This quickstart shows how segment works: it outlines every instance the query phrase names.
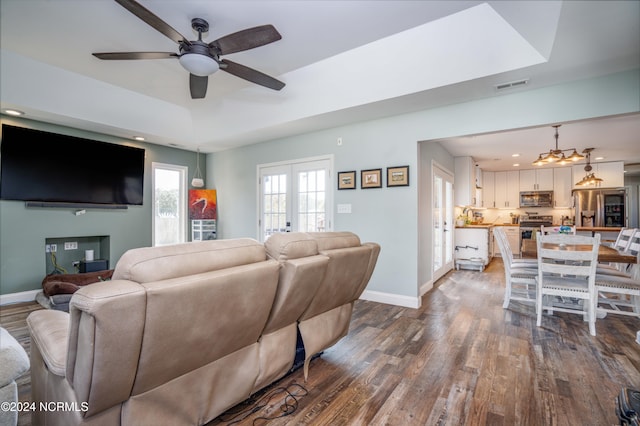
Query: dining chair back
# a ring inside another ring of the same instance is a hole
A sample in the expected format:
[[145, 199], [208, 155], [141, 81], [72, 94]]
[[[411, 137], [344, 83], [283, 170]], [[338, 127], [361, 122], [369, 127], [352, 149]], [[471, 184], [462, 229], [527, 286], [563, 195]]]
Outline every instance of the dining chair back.
[[626, 251], [630, 244], [633, 236], [638, 229], [636, 228], [622, 228], [619, 233], [612, 247], [620, 251]]
[[514, 259], [507, 237], [502, 227], [497, 226], [493, 228], [494, 240], [498, 246], [503, 262], [505, 274], [505, 290], [503, 308], [508, 308], [510, 301], [513, 300], [535, 303], [535, 291], [536, 285], [535, 278], [537, 275], [537, 260], [533, 259]]
[[[612, 246], [615, 249], [624, 253], [629, 253], [633, 249], [631, 246], [632, 238], [638, 229], [636, 228], [622, 228]], [[610, 263], [599, 264], [597, 273], [606, 274], [610, 274], [622, 276], [626, 276], [628, 273], [629, 265], [625, 263]], [[636, 248], [634, 252], [638, 252]]]
[[552, 234], [544, 234], [540, 232], [536, 239], [538, 257], [537, 294], [536, 302], [537, 320], [537, 326], [541, 326], [543, 309], [551, 312], [556, 311], [579, 314], [584, 316], [588, 322], [590, 335], [596, 336], [595, 326], [597, 295], [595, 285], [596, 268], [600, 239], [599, 233], [592, 237], [578, 235]]
[[597, 309], [599, 313], [611, 313], [640, 317], [640, 230], [636, 230], [630, 240], [626, 252], [636, 255], [636, 263], [629, 265], [626, 276], [597, 273], [595, 280], [595, 285], [598, 292], [598, 302]]

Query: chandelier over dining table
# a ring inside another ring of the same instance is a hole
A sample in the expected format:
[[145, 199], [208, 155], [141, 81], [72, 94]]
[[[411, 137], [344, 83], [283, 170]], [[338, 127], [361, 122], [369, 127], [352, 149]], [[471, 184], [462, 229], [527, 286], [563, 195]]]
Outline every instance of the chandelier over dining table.
[[[551, 126], [555, 128], [555, 149], [551, 149], [547, 152], [540, 153], [538, 159], [531, 164], [538, 166], [554, 163], [560, 165], [564, 165], [584, 159], [585, 157], [577, 152], [576, 148], [563, 149], [559, 149], [558, 144], [558, 139], [559, 137], [558, 128], [562, 125], [558, 124], [558, 125]], [[565, 152], [569, 152], [572, 151], [571, 155], [565, 156]]]

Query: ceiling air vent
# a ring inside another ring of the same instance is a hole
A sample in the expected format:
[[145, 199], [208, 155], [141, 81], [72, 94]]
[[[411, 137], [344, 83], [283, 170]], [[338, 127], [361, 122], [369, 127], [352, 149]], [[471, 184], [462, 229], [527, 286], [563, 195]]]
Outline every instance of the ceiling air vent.
[[529, 83], [529, 79], [525, 79], [521, 80], [499, 84], [495, 86], [496, 90], [501, 90], [520, 87], [520, 86], [524, 86]]

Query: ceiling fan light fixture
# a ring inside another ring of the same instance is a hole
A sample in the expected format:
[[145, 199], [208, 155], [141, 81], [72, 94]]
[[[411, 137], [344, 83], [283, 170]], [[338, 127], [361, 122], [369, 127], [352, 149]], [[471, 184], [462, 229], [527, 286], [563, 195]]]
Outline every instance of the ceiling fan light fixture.
[[188, 71], [192, 74], [197, 76], [204, 77], [208, 76], [219, 70], [219, 64], [215, 59], [209, 56], [199, 53], [188, 52], [181, 55], [179, 59], [180, 64]]

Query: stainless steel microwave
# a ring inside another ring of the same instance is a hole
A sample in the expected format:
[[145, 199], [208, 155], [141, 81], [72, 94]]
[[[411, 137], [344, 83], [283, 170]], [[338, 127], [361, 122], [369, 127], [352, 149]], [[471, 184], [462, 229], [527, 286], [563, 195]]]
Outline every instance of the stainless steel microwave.
[[520, 207], [553, 207], [553, 191], [528, 191], [526, 192], [520, 192]]

